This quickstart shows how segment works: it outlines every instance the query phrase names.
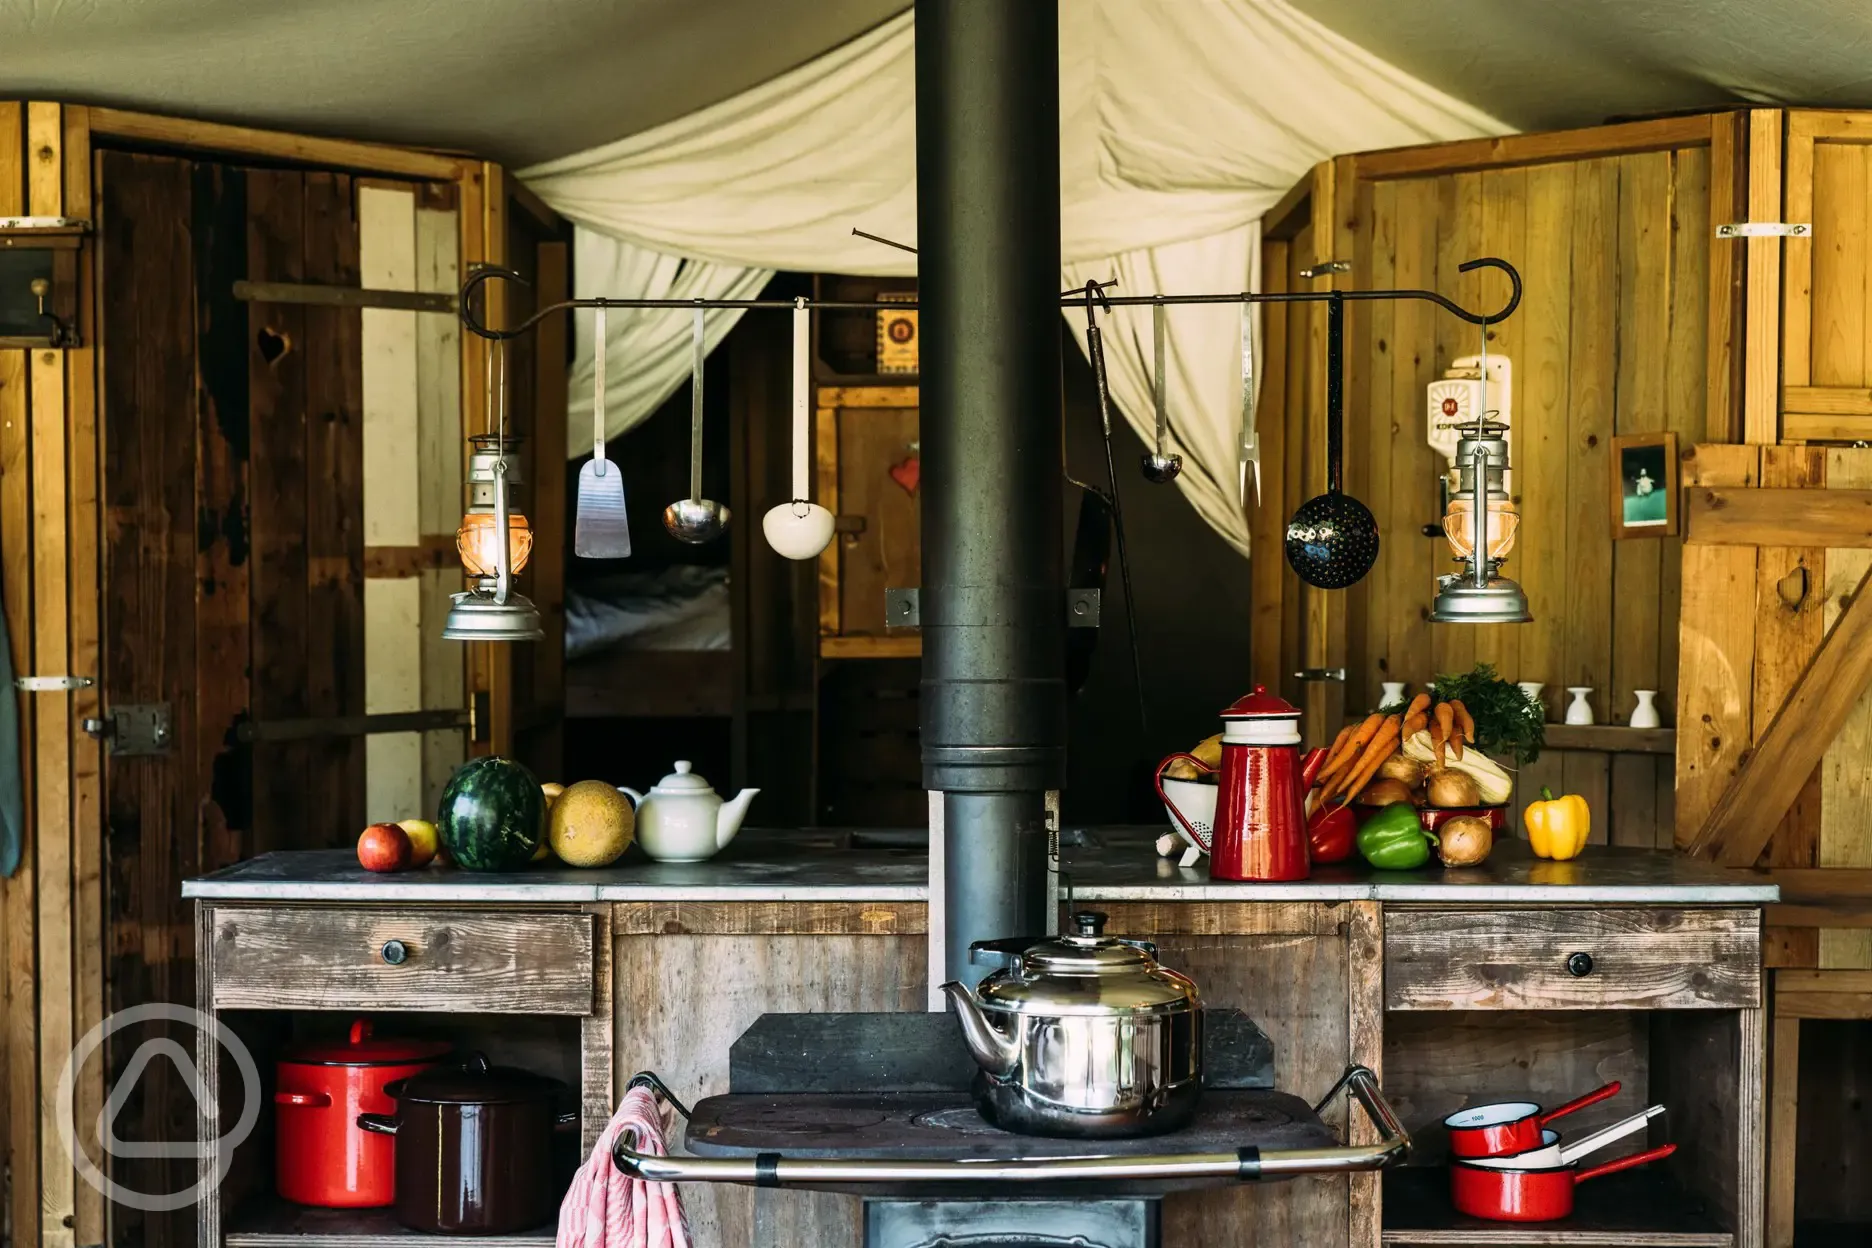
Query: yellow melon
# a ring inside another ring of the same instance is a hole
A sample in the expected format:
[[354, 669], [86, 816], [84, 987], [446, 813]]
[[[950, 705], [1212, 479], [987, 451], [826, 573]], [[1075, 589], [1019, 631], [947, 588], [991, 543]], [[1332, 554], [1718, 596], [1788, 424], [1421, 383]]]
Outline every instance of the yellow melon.
[[578, 867], [602, 867], [618, 861], [634, 840], [634, 811], [628, 799], [615, 787], [600, 781], [580, 781], [566, 788], [552, 804], [549, 814], [548, 841], [555, 855], [567, 864]]

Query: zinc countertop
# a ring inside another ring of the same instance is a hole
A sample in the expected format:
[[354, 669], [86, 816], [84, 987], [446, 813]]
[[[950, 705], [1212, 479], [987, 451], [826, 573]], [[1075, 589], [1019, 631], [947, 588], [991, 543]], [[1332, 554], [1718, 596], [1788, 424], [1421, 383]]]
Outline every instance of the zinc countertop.
[[[587, 870], [549, 864], [514, 873], [482, 874], [437, 867], [387, 874], [365, 872], [349, 849], [274, 852], [183, 883], [185, 899], [261, 902], [569, 903], [645, 901], [750, 902], [922, 902], [929, 898], [927, 836], [920, 830], [748, 830], [716, 857], [703, 863], [653, 863], [635, 848], [613, 867]], [[1206, 859], [1187, 869], [1157, 855], [1153, 843], [1164, 828], [1154, 825], [1070, 829], [1063, 838], [1061, 896], [1087, 902], [1356, 901], [1499, 905], [1514, 903], [1756, 905], [1779, 901], [1779, 890], [1764, 874], [1721, 868], [1671, 852], [1594, 845], [1570, 863], [1540, 860], [1520, 840], [1499, 839], [1488, 861], [1475, 868], [1385, 872], [1357, 861], [1315, 868], [1309, 880], [1289, 883], [1244, 883], [1210, 880]]]

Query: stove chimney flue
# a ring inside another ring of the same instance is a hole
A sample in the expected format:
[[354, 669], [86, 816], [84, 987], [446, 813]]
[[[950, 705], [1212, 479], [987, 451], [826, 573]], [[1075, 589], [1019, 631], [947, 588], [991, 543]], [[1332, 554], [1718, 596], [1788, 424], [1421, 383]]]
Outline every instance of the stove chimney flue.
[[922, 758], [925, 788], [943, 793], [944, 946], [947, 976], [972, 984], [987, 970], [967, 962], [970, 941], [1045, 932], [1049, 896], [1044, 794], [1064, 781], [1065, 715], [1062, 502], [1058, 8], [1046, 0], [916, 0], [916, 57], [922, 493]]

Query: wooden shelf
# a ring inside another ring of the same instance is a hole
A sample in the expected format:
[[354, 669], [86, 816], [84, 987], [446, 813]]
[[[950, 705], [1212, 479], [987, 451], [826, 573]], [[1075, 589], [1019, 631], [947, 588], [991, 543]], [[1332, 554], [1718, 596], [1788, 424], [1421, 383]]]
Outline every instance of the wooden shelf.
[[1548, 723], [1544, 728], [1544, 749], [1671, 755], [1675, 753], [1676, 730], [1672, 728], [1643, 729], [1611, 725], [1572, 725]]
[[388, 1208], [360, 1209], [333, 1209], [299, 1206], [274, 1197], [255, 1202], [230, 1223], [223, 1235], [226, 1248], [417, 1248], [428, 1245], [459, 1245], [467, 1241], [484, 1248], [544, 1248], [555, 1243], [556, 1223], [548, 1223], [530, 1232], [496, 1236], [427, 1235], [403, 1227]]
[[1734, 1236], [1720, 1227], [1706, 1204], [1685, 1192], [1669, 1175], [1654, 1166], [1648, 1170], [1624, 1172], [1595, 1179], [1578, 1187], [1574, 1214], [1567, 1220], [1549, 1223], [1509, 1223], [1464, 1217], [1452, 1211], [1448, 1191], [1448, 1171], [1442, 1167], [1409, 1167], [1384, 1174], [1382, 1243], [1388, 1245], [1534, 1245], [1616, 1246], [1626, 1248], [1732, 1248]]
[[833, 659], [919, 658], [921, 654], [921, 641], [919, 632], [906, 632], [899, 634], [873, 635], [822, 635], [820, 639], [820, 654], [822, 658]]

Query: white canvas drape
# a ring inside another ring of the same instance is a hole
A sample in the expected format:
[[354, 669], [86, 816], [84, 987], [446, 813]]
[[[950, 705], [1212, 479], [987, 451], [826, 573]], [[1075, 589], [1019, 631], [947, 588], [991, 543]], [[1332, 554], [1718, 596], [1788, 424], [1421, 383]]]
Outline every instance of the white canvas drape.
[[[1411, 78], [1277, 0], [1061, 0], [1062, 280], [1120, 270], [1125, 292], [1237, 290], [1253, 286], [1257, 220], [1314, 162], [1336, 153], [1502, 131], [1499, 123]], [[914, 273], [915, 257], [851, 236], [852, 227], [915, 242], [913, 22], [909, 12], [769, 83], [651, 131], [524, 171], [521, 176], [555, 209], [609, 241], [582, 237], [579, 250], [612, 273], [608, 291], [580, 278], [581, 292], [628, 296], [650, 267], [632, 248], [694, 258], [722, 285], [773, 269], [878, 274]], [[1172, 427], [1187, 464], [1178, 485], [1209, 523], [1245, 553], [1248, 527], [1233, 494], [1240, 344], [1232, 312], [1178, 313], [1171, 323]], [[1148, 313], [1120, 318], [1125, 332], [1111, 335], [1113, 386], [1124, 417], [1144, 437], [1150, 432]], [[668, 394], [682, 369], [663, 357], [626, 355], [620, 347], [612, 356], [620, 380], [643, 371], [626, 394]], [[608, 404], [607, 428], [619, 433], [652, 410], [620, 395]], [[572, 448], [585, 441], [574, 418]]]

